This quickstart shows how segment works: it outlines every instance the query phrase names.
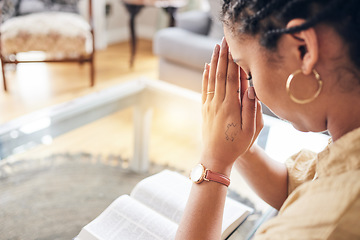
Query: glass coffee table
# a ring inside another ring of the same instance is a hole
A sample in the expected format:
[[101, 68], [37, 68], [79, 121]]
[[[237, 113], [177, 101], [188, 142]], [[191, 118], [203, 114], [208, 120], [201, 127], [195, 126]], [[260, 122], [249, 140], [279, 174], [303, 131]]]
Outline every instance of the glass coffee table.
[[[119, 195], [130, 192], [134, 185], [141, 179], [165, 168], [169, 168], [186, 174], [198, 160], [201, 152], [201, 94], [160, 81], [144, 79], [138, 79], [26, 115], [0, 126], [0, 218], [7, 220], [0, 227], [0, 235], [10, 238], [68, 239], [77, 235], [82, 227], [88, 223], [109, 205]], [[265, 126], [257, 141], [272, 157], [281, 161], [305, 147], [314, 151], [321, 151], [326, 145], [329, 137], [322, 134], [300, 133], [294, 130], [289, 123], [264, 115]], [[229, 193], [234, 198], [251, 205], [256, 209], [255, 215], [250, 216], [228, 239], [250, 239], [258, 225], [276, 213], [252, 191], [238, 173], [234, 171], [231, 176], [232, 182]], [[88, 153], [95, 149], [111, 148], [113, 153], [105, 157]], [[115, 116], [121, 127], [117, 128], [115, 123], [108, 121], [108, 116]], [[176, 131], [180, 131], [183, 135], [176, 141]], [[160, 131], [166, 132], [159, 138], [156, 133]], [[155, 120], [159, 114], [163, 116], [163, 120]], [[88, 149], [83, 151], [71, 151], [71, 149]], [[128, 121], [122, 122], [122, 118], [128, 118]], [[58, 145], [66, 146], [62, 150]], [[108, 128], [113, 124], [116, 128]], [[194, 150], [186, 152], [189, 148]]]

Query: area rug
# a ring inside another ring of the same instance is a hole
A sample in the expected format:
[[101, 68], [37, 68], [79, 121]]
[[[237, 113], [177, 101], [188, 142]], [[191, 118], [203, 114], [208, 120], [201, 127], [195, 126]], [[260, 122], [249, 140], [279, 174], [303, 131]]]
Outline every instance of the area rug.
[[[74, 154], [67, 153], [57, 154], [38, 159], [25, 159], [12, 162], [0, 162], [0, 240], [7, 240], [49, 240], [72, 239], [80, 232], [81, 228], [96, 217], [112, 202], [121, 195], [130, 193], [136, 184], [144, 178], [166, 169], [172, 170], [185, 175], [186, 173], [180, 169], [176, 169], [168, 165], [162, 165], [150, 163], [149, 171], [141, 174], [131, 171], [128, 167], [129, 163], [128, 159], [124, 159], [120, 156], [96, 156], [83, 152]], [[227, 194], [234, 199], [254, 208], [254, 204], [247, 198], [230, 189]], [[240, 226], [245, 229], [244, 234], [248, 234], [253, 228], [256, 221], [249, 219]], [[252, 216], [256, 219], [262, 214], [255, 210]]]
[[135, 185], [142, 179], [169, 167], [151, 164], [149, 172], [142, 174], [132, 172], [127, 167], [128, 161], [118, 156], [112, 156], [105, 158], [85, 153], [71, 154], [55, 154], [43, 159], [28, 159], [0, 165], [0, 238], [5, 240], [30, 239], [44, 240], [71, 239], [77, 235], [82, 227], [99, 215], [110, 203], [122, 194], [129, 194]]

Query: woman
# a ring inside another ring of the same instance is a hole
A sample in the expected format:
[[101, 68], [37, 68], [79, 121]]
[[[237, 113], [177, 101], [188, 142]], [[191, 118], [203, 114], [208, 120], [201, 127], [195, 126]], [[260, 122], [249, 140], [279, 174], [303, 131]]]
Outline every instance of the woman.
[[[177, 234], [177, 239], [219, 239], [220, 235], [223, 209], [228, 183], [226, 179], [234, 165], [263, 199], [274, 207], [280, 210], [278, 216], [261, 226], [254, 239], [360, 239], [360, 46], [360, 0], [340, 0], [224, 0], [222, 15], [225, 37], [221, 45], [215, 47], [210, 65], [206, 64], [203, 76], [203, 130], [204, 148], [200, 163], [215, 174], [221, 181], [204, 181], [199, 184], [193, 184], [189, 200]], [[254, 142], [263, 126], [260, 101], [268, 106], [277, 116], [292, 123], [295, 128], [301, 131], [323, 132], [327, 130], [332, 138], [332, 143], [322, 152], [317, 155], [306, 150], [296, 154], [283, 165], [271, 160]], [[252, 79], [254, 87], [249, 87], [247, 79]]]

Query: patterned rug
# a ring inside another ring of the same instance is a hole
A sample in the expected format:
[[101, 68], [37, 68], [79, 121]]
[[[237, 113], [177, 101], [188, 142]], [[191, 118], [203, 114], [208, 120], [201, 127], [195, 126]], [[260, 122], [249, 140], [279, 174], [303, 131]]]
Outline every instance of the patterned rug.
[[0, 164], [0, 238], [5, 240], [30, 239], [53, 239], [71, 239], [77, 235], [83, 227], [98, 215], [114, 200], [122, 194], [129, 194], [138, 181], [169, 167], [152, 164], [148, 173], [142, 174], [135, 173], [127, 169], [128, 161], [117, 156], [111, 156], [104, 159], [100, 156], [94, 156], [84, 153], [77, 154], [59, 154], [50, 156], [44, 159], [27, 159], [14, 163]]
[[[151, 162], [149, 171], [143, 174], [135, 173], [128, 169], [128, 160], [118, 156], [109, 156], [105, 158], [101, 156], [96, 156], [86, 153], [71, 154], [65, 153], [38, 159], [26, 159], [12, 163], [0, 161], [0, 240], [21, 240], [26, 239], [47, 240], [72, 239], [80, 232], [81, 228], [96, 217], [112, 202], [121, 195], [130, 193], [136, 184], [144, 178], [166, 169], [173, 170], [185, 175], [183, 171], [167, 165], [158, 165]], [[229, 189], [228, 196], [254, 208], [254, 204], [248, 199]], [[242, 226], [246, 228], [252, 228], [253, 222], [248, 219]], [[253, 216], [261, 214], [256, 210]]]

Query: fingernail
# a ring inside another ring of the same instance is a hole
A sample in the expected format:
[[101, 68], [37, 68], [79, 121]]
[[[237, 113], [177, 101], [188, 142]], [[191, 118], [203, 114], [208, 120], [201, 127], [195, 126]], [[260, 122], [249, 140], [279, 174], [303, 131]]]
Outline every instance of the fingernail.
[[219, 53], [220, 49], [220, 46], [217, 44], [216, 43], [215, 49], [215, 53]]
[[207, 68], [207, 63], [205, 63], [204, 68], [205, 71]]
[[255, 92], [254, 87], [249, 87], [248, 92], [248, 98], [252, 100], [254, 100], [256, 96]]
[[217, 55], [219, 51], [219, 47], [220, 48], [218, 44], [216, 44], [214, 48], [213, 55], [212, 53], [212, 58], [216, 55]]
[[225, 49], [227, 44], [224, 36], [222, 39], [222, 45], [221, 45], [223, 49]]

